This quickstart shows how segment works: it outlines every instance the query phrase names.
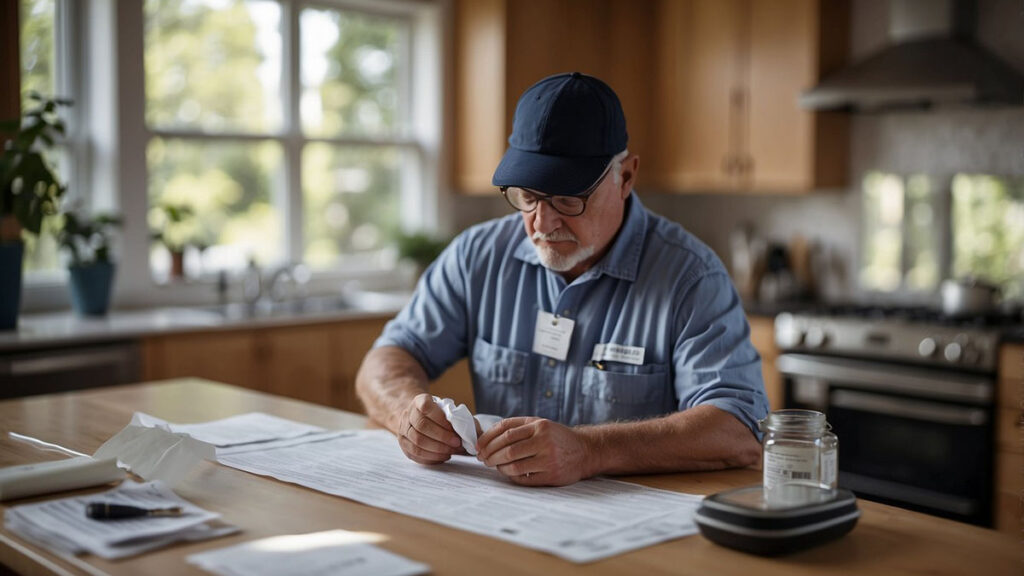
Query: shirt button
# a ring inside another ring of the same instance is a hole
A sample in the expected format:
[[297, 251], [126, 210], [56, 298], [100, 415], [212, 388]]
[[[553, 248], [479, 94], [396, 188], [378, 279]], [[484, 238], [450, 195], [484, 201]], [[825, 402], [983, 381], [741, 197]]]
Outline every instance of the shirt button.
[[548, 363], [548, 366], [553, 367], [557, 364], [556, 360], [552, 359], [549, 359], [547, 363]]
[[562, 313], [563, 316], [568, 316], [571, 312], [571, 310], [569, 309], [565, 309]]
[[553, 396], [553, 392], [549, 389], [544, 394], [546, 398], [550, 398]]

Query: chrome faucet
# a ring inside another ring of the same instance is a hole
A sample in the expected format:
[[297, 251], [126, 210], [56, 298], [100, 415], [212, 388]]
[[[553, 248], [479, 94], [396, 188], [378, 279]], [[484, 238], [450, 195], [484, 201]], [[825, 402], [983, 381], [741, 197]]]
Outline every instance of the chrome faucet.
[[283, 265], [274, 271], [268, 280], [267, 292], [271, 301], [278, 302], [289, 299], [302, 298], [305, 294], [305, 286], [312, 275], [307, 265], [300, 263], [292, 263]]
[[255, 260], [250, 259], [243, 277], [243, 296], [246, 303], [252, 305], [259, 301], [263, 294], [263, 289], [262, 274]]

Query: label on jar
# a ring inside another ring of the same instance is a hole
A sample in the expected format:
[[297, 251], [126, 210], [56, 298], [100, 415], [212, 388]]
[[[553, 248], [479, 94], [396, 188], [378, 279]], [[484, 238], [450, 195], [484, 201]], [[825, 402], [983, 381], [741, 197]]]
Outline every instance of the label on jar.
[[823, 450], [821, 465], [821, 484], [835, 488], [837, 480], [837, 450]]
[[764, 475], [763, 479], [764, 487], [769, 490], [781, 484], [793, 481], [818, 481], [818, 466], [817, 449], [813, 447], [783, 446], [776, 445], [765, 451], [764, 456]]

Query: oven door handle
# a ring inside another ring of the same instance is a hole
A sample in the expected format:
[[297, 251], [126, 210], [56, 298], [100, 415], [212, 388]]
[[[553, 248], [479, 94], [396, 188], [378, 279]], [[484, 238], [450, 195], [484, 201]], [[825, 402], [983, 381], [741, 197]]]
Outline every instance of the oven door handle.
[[968, 401], [975, 404], [988, 404], [994, 395], [992, 379], [952, 374], [898, 366], [878, 368], [877, 363], [857, 360], [818, 357], [800, 354], [783, 354], [776, 359], [776, 366], [783, 375], [802, 376], [816, 378], [831, 384], [840, 382], [845, 387], [899, 393], [920, 397], [956, 401]]
[[985, 410], [978, 408], [969, 408], [891, 397], [884, 397], [868, 393], [845, 390], [834, 390], [830, 397], [830, 407], [853, 410], [902, 418], [911, 418], [928, 422], [960, 426], [982, 427], [988, 423], [989, 417]]

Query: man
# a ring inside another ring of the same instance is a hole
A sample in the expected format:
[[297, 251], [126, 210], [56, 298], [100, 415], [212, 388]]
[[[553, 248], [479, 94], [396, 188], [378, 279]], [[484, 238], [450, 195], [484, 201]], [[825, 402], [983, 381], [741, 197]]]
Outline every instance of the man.
[[703, 470], [755, 464], [761, 456], [756, 423], [768, 413], [758, 356], [749, 341], [749, 329], [738, 297], [718, 257], [679, 226], [646, 210], [632, 190], [640, 160], [628, 153], [625, 120], [617, 95], [599, 79], [575, 73], [545, 78], [526, 91], [518, 102], [510, 144], [492, 180], [519, 214], [477, 225], [462, 233], [425, 272], [410, 303], [386, 328], [366, 357], [357, 378], [357, 391], [370, 416], [395, 433], [405, 454], [417, 463], [438, 464], [463, 451], [459, 436], [427, 392], [427, 384], [460, 358], [469, 355], [477, 411], [506, 417], [478, 438], [478, 457], [519, 485], [565, 485], [594, 475]]

